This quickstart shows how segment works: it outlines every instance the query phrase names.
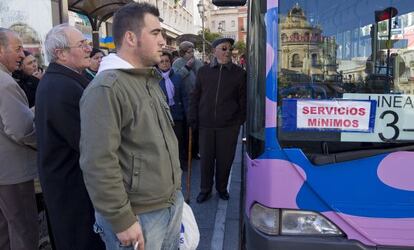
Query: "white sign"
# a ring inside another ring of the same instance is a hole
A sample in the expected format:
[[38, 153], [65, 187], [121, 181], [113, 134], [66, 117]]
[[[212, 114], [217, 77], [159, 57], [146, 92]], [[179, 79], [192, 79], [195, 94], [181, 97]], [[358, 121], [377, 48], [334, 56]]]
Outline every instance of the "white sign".
[[375, 119], [375, 128], [374, 133], [369, 134], [365, 133], [341, 133], [341, 141], [353, 141], [376, 142], [391, 142], [409, 140], [414, 140], [414, 95], [388, 94], [361, 94], [345, 93], [343, 96], [344, 99], [351, 99], [376, 100], [377, 103]]
[[337, 100], [326, 100], [322, 101], [306, 100], [297, 100], [297, 129], [304, 129], [333, 130], [349, 131], [368, 132], [370, 131], [370, 124], [371, 102], [363, 101]]

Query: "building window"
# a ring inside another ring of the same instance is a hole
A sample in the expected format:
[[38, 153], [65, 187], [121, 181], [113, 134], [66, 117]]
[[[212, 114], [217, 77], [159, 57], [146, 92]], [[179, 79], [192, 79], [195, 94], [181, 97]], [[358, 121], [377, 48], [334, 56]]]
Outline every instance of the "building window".
[[297, 54], [295, 54], [292, 56], [291, 67], [302, 67], [303, 65], [302, 61], [300, 60], [300, 56]]
[[212, 25], [212, 29], [215, 29], [215, 21], [212, 21], [211, 24]]
[[318, 65], [318, 61], [317, 54], [312, 54], [311, 58], [312, 56], [312, 66], [317, 66]]
[[231, 22], [231, 27], [235, 27], [235, 21], [233, 19]]
[[284, 33], [282, 33], [281, 38], [282, 42], [286, 42], [288, 40], [288, 36]]

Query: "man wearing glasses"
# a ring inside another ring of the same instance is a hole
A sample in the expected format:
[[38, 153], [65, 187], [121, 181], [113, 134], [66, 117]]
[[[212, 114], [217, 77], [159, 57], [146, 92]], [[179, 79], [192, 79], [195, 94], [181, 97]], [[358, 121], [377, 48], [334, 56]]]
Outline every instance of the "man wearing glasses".
[[49, 217], [55, 247], [60, 250], [67, 249], [87, 250], [104, 249], [104, 245], [99, 236], [93, 232], [94, 216], [94, 210], [86, 189], [79, 163], [80, 114], [79, 109], [79, 101], [85, 88], [88, 84], [88, 80], [82, 75], [82, 71], [90, 65], [90, 57], [91, 48], [79, 30], [67, 24], [61, 24], [51, 29], [46, 37], [45, 44], [46, 54], [50, 63], [46, 72], [39, 84], [36, 95], [36, 128], [38, 135], [38, 160], [39, 176]]
[[191, 127], [199, 127], [199, 141], [201, 160], [201, 179], [200, 192], [197, 198], [198, 204], [210, 199], [212, 190], [214, 173], [215, 173], [215, 187], [221, 200], [229, 200], [229, 194], [227, 188], [229, 174], [235, 153], [240, 126], [244, 123], [246, 111], [246, 72], [238, 66], [232, 63], [232, 47], [234, 40], [230, 38], [218, 38], [212, 44], [215, 58], [211, 63], [200, 68], [197, 75], [195, 88], [190, 97], [190, 107], [188, 121]]

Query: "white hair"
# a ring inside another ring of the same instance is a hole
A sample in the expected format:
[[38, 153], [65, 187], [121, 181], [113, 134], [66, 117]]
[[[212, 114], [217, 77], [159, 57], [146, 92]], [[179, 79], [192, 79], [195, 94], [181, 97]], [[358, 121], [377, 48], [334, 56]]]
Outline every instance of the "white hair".
[[65, 31], [69, 28], [75, 28], [66, 23], [64, 23], [64, 24], [60, 24], [56, 26], [55, 26], [47, 33], [45, 41], [45, 48], [47, 59], [51, 62], [56, 62], [58, 58], [56, 53], [56, 49], [64, 49], [70, 47], [69, 40]]

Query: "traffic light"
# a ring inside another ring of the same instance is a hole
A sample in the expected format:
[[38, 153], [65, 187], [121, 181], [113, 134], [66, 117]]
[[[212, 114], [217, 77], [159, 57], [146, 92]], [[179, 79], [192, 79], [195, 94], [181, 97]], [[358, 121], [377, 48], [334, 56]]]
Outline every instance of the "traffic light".
[[380, 11], [375, 11], [375, 22], [378, 22], [390, 19], [394, 17], [398, 14], [398, 10], [396, 8], [392, 7], [389, 7], [385, 9]]

